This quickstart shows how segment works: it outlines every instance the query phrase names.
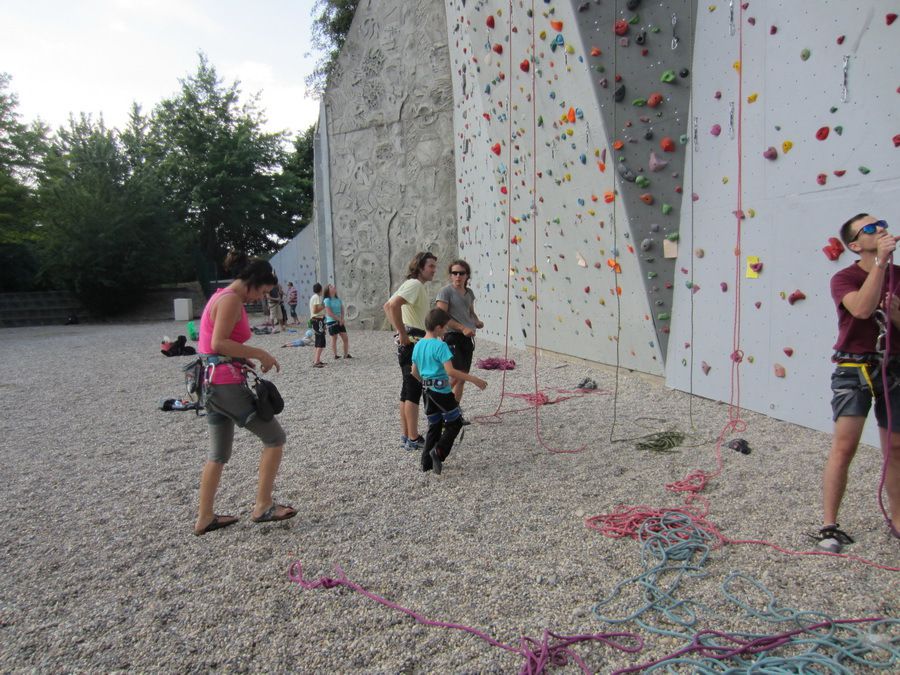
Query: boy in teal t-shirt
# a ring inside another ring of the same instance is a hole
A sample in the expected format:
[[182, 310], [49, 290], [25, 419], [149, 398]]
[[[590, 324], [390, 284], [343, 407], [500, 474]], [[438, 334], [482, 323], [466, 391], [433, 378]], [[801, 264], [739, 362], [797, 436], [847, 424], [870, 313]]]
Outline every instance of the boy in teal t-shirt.
[[450, 453], [455, 439], [462, 427], [462, 417], [460, 409], [449, 383], [450, 377], [470, 382], [483, 390], [488, 384], [481, 378], [455, 369], [452, 364], [452, 353], [448, 345], [441, 339], [451, 318], [447, 312], [441, 309], [433, 309], [425, 318], [426, 335], [415, 344], [412, 354], [412, 375], [422, 382], [425, 398], [425, 412], [429, 425], [421, 458], [421, 467], [423, 471], [433, 470], [438, 476], [442, 470], [442, 464]]

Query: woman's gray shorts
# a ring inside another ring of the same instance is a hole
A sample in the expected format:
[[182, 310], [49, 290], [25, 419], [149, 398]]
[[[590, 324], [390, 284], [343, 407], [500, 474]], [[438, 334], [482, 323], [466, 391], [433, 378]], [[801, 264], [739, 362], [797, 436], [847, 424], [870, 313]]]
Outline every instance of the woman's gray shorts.
[[254, 400], [248, 388], [242, 384], [222, 384], [207, 386], [206, 405], [208, 426], [210, 434], [210, 448], [208, 460], [224, 464], [229, 461], [232, 451], [235, 425], [248, 429], [260, 439], [265, 447], [282, 447], [286, 440], [286, 434], [276, 418], [265, 422], [256, 417]]

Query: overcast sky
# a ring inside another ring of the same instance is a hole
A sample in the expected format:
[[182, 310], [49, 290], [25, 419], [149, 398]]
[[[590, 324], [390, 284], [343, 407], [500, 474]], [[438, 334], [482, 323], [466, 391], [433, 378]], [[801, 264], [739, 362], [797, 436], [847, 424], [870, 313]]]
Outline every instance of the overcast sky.
[[288, 130], [293, 134], [309, 127], [318, 118], [318, 102], [305, 97], [305, 78], [314, 68], [316, 56], [306, 56], [310, 50], [311, 0], [0, 0], [0, 71], [12, 75], [11, 90], [19, 96], [20, 121], [29, 122], [39, 117], [54, 129], [65, 124], [70, 113], [87, 112], [97, 118], [101, 113], [107, 126], [124, 127], [133, 100], [147, 113], [161, 100], [178, 92], [179, 80], [197, 71], [198, 52], [203, 51], [226, 85], [240, 79], [243, 101], [249, 93], [261, 91], [260, 107], [266, 111], [269, 131]]

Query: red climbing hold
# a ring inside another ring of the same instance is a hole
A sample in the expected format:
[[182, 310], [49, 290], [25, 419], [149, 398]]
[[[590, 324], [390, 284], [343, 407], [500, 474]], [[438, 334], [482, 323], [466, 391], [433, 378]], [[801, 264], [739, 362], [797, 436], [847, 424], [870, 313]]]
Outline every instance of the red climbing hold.
[[652, 108], [656, 107], [663, 102], [663, 96], [659, 93], [652, 93], [647, 100], [647, 105]]
[[651, 206], [654, 202], [654, 197], [649, 193], [645, 193], [640, 195], [640, 200], [644, 203]]
[[828, 244], [822, 249], [828, 259], [835, 262], [845, 250], [841, 241], [834, 237], [828, 239]]
[[491, 146], [491, 151], [495, 154], [499, 156], [501, 152], [501, 147], [500, 143], [495, 143], [495, 144]]
[[836, 170], [833, 172], [836, 177], [841, 177], [845, 175], [846, 171], [847, 170]]
[[615, 22], [614, 26], [614, 30], [616, 35], [623, 36], [627, 34], [629, 29], [629, 25], [627, 21], [620, 19]]
[[823, 173], [821, 173], [817, 175], [816, 182], [820, 185], [825, 185], [827, 180], [827, 175]]
[[591, 329], [592, 329], [592, 323], [590, 319], [585, 319], [585, 323], [588, 328]]
[[790, 305], [792, 305], [801, 300], [807, 299], [804, 293], [798, 289], [791, 293], [788, 297], [788, 301]]
[[763, 269], [763, 263], [761, 262], [757, 262], [755, 263], [751, 263], [749, 266], [753, 272], [757, 273], [758, 275]]
[[557, 32], [561, 32], [563, 28], [563, 22], [558, 20], [551, 20], [550, 25], [553, 30]]
[[529, 72], [530, 65], [528, 60], [526, 59], [525, 59], [521, 61], [520, 65], [520, 69], [524, 72]]
[[660, 146], [663, 151], [668, 152], [674, 152], [676, 148], [675, 143], [672, 138], [668, 137], [664, 137], [660, 142]]
[[837, 38], [837, 43], [838, 45], [842, 45], [844, 43], [845, 39], [845, 35], [842, 35]]
[[595, 46], [593, 47], [592, 47], [590, 52], [591, 56], [596, 57], [598, 57], [602, 55], [602, 50]]
[[785, 347], [784, 349], [783, 347], [783, 352], [789, 357], [793, 356], [794, 350], [794, 349], [790, 347]]
[[824, 141], [828, 137], [830, 130], [828, 126], [823, 126], [817, 130], [816, 134], [816, 138], [821, 141]]
[[493, 45], [492, 49], [495, 53], [500, 54], [504, 53], [503, 52], [503, 47], [501, 44], [497, 43]]
[[894, 23], [898, 16], [896, 13], [888, 13], [885, 18], [886, 22], [886, 25], [890, 26]]
[[493, 29], [495, 26], [495, 19], [493, 15], [489, 15], [486, 19], [486, 24], [489, 29]]
[[508, 190], [506, 186], [504, 185], [500, 187], [500, 189], [501, 193], [505, 195], [508, 194]]
[[584, 289], [584, 292], [587, 294], [591, 293], [590, 292], [590, 286], [586, 286]]
[[894, 147], [900, 147], [900, 134], [898, 134], [893, 137], [893, 141]]

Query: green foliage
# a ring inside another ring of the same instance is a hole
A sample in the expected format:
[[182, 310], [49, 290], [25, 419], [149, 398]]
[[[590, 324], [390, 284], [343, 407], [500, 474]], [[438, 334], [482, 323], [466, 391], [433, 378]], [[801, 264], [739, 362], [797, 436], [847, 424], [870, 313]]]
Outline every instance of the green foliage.
[[294, 234], [312, 221], [314, 198], [314, 146], [315, 126], [311, 126], [305, 132], [294, 139], [293, 150], [288, 156], [283, 167], [282, 177], [291, 203], [296, 210], [297, 214], [296, 222], [298, 226]]
[[284, 177], [279, 170], [286, 159], [284, 134], [261, 132], [262, 114], [256, 108], [257, 98], [252, 96], [247, 104], [241, 104], [238, 82], [225, 87], [202, 53], [197, 73], [181, 81], [181, 90], [175, 97], [162, 101], [154, 111], [146, 140], [151, 163], [155, 166], [180, 219], [188, 228], [194, 242], [209, 261], [220, 262], [230, 247], [255, 255], [269, 254], [278, 248], [278, 242], [294, 234], [299, 218], [292, 176]]
[[43, 274], [58, 287], [71, 289], [92, 313], [101, 316], [115, 314], [132, 304], [147, 287], [169, 280], [177, 261], [180, 242], [160, 184], [152, 171], [133, 168], [115, 132], [83, 115], [78, 120], [70, 118], [69, 127], [59, 130], [47, 156], [39, 191], [42, 219], [42, 240]]
[[46, 147], [46, 128], [39, 123], [28, 126], [19, 121], [17, 96], [9, 90], [11, 77], [0, 72], [0, 290], [5, 291], [25, 290], [34, 286], [37, 273], [37, 267], [34, 249], [37, 236], [37, 207], [33, 188], [41, 155]]
[[321, 96], [335, 68], [338, 56], [351, 26], [359, 0], [317, 0], [312, 10], [313, 14], [319, 12], [312, 25], [312, 45], [323, 54], [312, 73], [305, 80], [309, 95], [317, 98]]

